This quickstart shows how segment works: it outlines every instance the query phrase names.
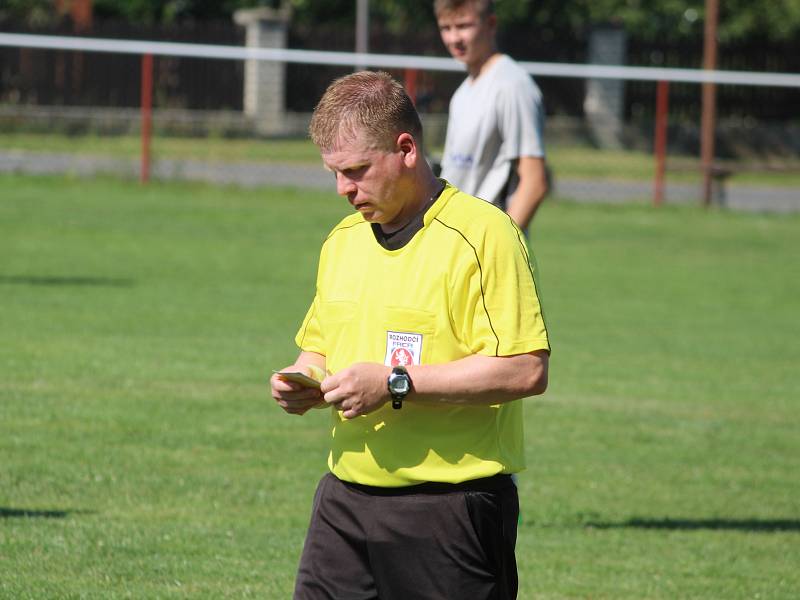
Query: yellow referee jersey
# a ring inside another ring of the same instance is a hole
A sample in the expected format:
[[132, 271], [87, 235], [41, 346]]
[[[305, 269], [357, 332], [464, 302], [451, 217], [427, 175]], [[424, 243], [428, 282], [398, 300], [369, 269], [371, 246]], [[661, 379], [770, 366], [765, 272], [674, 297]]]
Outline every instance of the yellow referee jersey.
[[[475, 354], [506, 356], [550, 348], [530, 262], [522, 234], [505, 213], [484, 201], [463, 193], [448, 184], [424, 216], [424, 225], [404, 247], [391, 251], [379, 245], [368, 222], [358, 213], [346, 217], [333, 229], [322, 246], [315, 298], [295, 339], [300, 349], [325, 355], [327, 369], [334, 373], [356, 362], [376, 362], [388, 365], [433, 364], [449, 362]], [[515, 401], [491, 406], [417, 405], [413, 399], [394, 411], [389, 404], [371, 413], [347, 421], [333, 408], [329, 468], [341, 480], [374, 486], [399, 487], [425, 482], [459, 482], [524, 469], [522, 401]]]

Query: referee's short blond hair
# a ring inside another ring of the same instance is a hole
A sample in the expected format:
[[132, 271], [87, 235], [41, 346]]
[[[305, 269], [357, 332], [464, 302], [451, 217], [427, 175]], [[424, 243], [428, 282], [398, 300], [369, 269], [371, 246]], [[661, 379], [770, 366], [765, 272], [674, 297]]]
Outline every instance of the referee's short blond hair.
[[360, 71], [340, 78], [331, 83], [317, 105], [312, 115], [309, 131], [312, 141], [324, 152], [337, 150], [341, 145], [353, 140], [360, 134], [365, 134], [367, 144], [373, 149], [393, 151], [398, 135], [408, 132], [422, 145], [422, 124], [413, 103], [400, 83], [384, 72]]

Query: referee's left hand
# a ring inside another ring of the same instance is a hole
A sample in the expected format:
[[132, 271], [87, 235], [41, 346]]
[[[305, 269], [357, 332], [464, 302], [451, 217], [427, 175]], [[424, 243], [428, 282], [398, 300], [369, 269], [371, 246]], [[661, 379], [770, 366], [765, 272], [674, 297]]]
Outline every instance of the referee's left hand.
[[392, 368], [381, 364], [363, 362], [354, 364], [324, 379], [321, 384], [321, 389], [325, 402], [332, 405], [342, 412], [344, 418], [349, 419], [375, 411], [388, 401], [390, 396], [387, 386], [387, 380]]

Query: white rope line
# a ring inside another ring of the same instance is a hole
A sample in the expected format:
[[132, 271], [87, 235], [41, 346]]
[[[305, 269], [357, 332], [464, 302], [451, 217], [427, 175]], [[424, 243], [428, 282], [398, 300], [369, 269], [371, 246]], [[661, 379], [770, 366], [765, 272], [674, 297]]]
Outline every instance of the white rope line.
[[[221, 45], [176, 43], [134, 40], [116, 40], [79, 37], [0, 33], [0, 46], [27, 48], [131, 54], [146, 54], [216, 59], [251, 60], [345, 66], [415, 69], [437, 71], [464, 71], [464, 66], [452, 59], [426, 56], [337, 52], [284, 49], [254, 48]], [[519, 62], [532, 75], [559, 77], [700, 83], [800, 88], [800, 74], [644, 67], [534, 62]]]

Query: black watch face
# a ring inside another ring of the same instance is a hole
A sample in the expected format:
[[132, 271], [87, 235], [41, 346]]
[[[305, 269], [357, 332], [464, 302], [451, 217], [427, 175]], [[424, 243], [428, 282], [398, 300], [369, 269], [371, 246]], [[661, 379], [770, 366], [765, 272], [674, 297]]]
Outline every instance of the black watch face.
[[406, 395], [410, 390], [410, 383], [408, 377], [400, 375], [394, 378], [392, 382], [392, 392], [399, 395]]

